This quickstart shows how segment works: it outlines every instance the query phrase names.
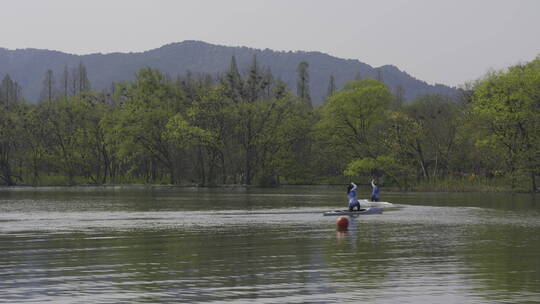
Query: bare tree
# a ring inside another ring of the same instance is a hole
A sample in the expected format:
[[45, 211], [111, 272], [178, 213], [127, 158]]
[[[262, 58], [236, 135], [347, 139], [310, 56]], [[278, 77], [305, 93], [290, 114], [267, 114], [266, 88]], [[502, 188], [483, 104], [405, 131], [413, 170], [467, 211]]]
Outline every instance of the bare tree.
[[40, 101], [45, 102], [49, 102], [55, 99], [56, 95], [55, 88], [55, 80], [53, 71], [49, 68], [45, 73], [43, 81], [43, 86], [40, 98]]

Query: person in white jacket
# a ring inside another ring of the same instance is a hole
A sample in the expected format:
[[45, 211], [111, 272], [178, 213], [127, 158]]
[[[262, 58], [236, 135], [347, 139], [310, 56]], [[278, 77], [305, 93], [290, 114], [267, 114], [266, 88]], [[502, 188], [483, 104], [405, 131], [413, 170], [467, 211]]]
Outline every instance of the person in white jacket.
[[351, 182], [348, 186], [347, 189], [347, 195], [349, 200], [348, 207], [349, 207], [349, 211], [353, 211], [354, 207], [357, 207], [358, 212], [360, 209], [360, 204], [357, 199], [357, 185]]
[[373, 202], [378, 202], [379, 198], [379, 191], [380, 191], [379, 187], [375, 181], [373, 179], [371, 182], [372, 187], [371, 200]]

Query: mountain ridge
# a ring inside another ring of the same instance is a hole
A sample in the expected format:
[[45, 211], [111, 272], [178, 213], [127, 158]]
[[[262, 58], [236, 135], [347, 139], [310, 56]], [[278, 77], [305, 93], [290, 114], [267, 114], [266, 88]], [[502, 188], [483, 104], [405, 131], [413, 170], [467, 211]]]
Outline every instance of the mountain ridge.
[[43, 80], [46, 70], [52, 69], [58, 82], [65, 65], [72, 69], [81, 62], [86, 66], [89, 78], [93, 89], [109, 88], [112, 82], [130, 81], [134, 79], [137, 71], [144, 67], [159, 68], [162, 72], [175, 76], [184, 74], [188, 71], [214, 75], [225, 72], [229, 67], [231, 56], [235, 56], [240, 72], [245, 74], [255, 55], [260, 66], [268, 66], [275, 77], [285, 81], [294, 93], [296, 89], [297, 67], [302, 60], [308, 62], [309, 66], [311, 96], [314, 104], [321, 104], [326, 96], [330, 75], [334, 75], [337, 88], [358, 76], [376, 78], [381, 77], [393, 92], [401, 85], [405, 99], [409, 101], [422, 94], [437, 94], [453, 96], [459, 91], [455, 88], [441, 84], [429, 84], [412, 76], [394, 65], [388, 64], [378, 67], [373, 67], [357, 59], [349, 59], [341, 58], [317, 51], [279, 51], [268, 49], [259, 49], [243, 46], [224, 46], [196, 40], [184, 40], [186, 41], [169, 43], [157, 48], [139, 52], [92, 53], [83, 55], [71, 54], [55, 50], [28, 48], [11, 50], [0, 47], [0, 78], [8, 74], [11, 78], [19, 83], [23, 89], [23, 96], [31, 102], [36, 102], [39, 98]]

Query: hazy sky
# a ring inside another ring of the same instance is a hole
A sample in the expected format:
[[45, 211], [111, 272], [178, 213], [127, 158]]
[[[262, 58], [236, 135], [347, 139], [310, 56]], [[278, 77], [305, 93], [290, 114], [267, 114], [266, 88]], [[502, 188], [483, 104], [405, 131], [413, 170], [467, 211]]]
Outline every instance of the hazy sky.
[[517, 63], [531, 60], [540, 53], [540, 0], [332, 0], [179, 0], [175, 1], [159, 0], [146, 1], [132, 0], [0, 0], [0, 47], [11, 49], [32, 47], [50, 49], [79, 54], [142, 51], [156, 48], [164, 44], [186, 40], [200, 40], [221, 45], [290, 50], [321, 51], [337, 57], [357, 59], [373, 66], [393, 64], [412, 75], [428, 82], [456, 85], [478, 78], [491, 68], [499, 69]]

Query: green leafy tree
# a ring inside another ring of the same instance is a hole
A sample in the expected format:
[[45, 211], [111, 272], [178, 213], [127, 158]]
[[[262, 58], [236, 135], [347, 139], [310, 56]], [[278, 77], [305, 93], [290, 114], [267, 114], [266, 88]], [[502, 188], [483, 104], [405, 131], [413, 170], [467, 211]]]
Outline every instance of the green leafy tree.
[[452, 155], [456, 149], [455, 139], [456, 135], [458, 118], [460, 113], [459, 106], [444, 97], [437, 95], [424, 95], [419, 98], [409, 105], [403, 106], [402, 111], [415, 122], [416, 126], [420, 128], [422, 132], [416, 132], [410, 133], [418, 135], [414, 141], [414, 147], [416, 158], [420, 167], [423, 177], [427, 178], [447, 175], [452, 169], [450, 166]]
[[9, 75], [6, 75], [0, 84], [0, 183], [7, 185], [13, 185], [22, 178], [21, 174], [17, 173], [18, 164], [20, 164], [21, 150], [25, 140], [20, 135], [22, 124], [22, 120], [26, 107], [20, 99], [21, 95], [21, 88], [16, 81], [13, 81]]
[[[41, 120], [43, 131], [36, 134], [41, 134], [41, 138], [31, 140], [32, 158], [36, 163], [42, 156], [44, 148], [47, 152], [47, 156], [50, 168], [54, 168], [59, 173], [67, 177], [67, 183], [72, 184], [76, 183], [76, 177], [81, 177], [94, 183], [103, 183], [107, 170], [107, 166], [104, 153], [105, 149], [104, 133], [101, 127], [100, 122], [106, 111], [104, 104], [89, 96], [83, 97], [70, 97], [56, 101], [42, 103], [31, 118]], [[27, 133], [36, 129], [35, 121], [29, 121]], [[38, 175], [34, 171], [34, 178]]]
[[316, 141], [313, 145], [318, 152], [314, 164], [320, 171], [319, 175], [337, 176], [342, 175], [346, 165], [353, 160], [366, 157], [376, 157], [381, 151], [382, 145], [380, 133], [385, 120], [388, 104], [392, 98], [388, 89], [383, 83], [369, 78], [358, 81], [353, 81], [348, 83], [339, 91], [332, 95], [324, 105], [318, 111], [319, 120], [315, 127]]
[[530, 176], [531, 190], [535, 192], [537, 187], [536, 180], [540, 166], [540, 135], [538, 131], [540, 127], [540, 57], [527, 64], [510, 67], [507, 71], [495, 72], [487, 75], [485, 79], [479, 82], [475, 88], [472, 104], [473, 111], [486, 122], [486, 137], [482, 140], [484, 144], [489, 144], [503, 155], [506, 165], [500, 169], [508, 170], [514, 181], [517, 175], [524, 174]]
[[204, 185], [217, 183], [220, 176], [223, 184], [227, 182], [227, 178], [230, 170], [229, 165], [233, 160], [230, 156], [232, 154], [230, 145], [232, 141], [233, 127], [236, 120], [233, 108], [234, 101], [226, 95], [231, 92], [223, 86], [214, 86], [206, 89], [199, 100], [194, 101], [185, 114], [177, 114], [170, 120], [167, 126], [168, 132], [168, 136], [186, 148], [194, 148], [196, 152], [200, 184]]
[[12, 105], [8, 107], [0, 104], [0, 183], [10, 186], [16, 184], [16, 179], [20, 179], [16, 172], [17, 158], [21, 143], [22, 138], [19, 137], [20, 125], [21, 120], [18, 109], [19, 105]]
[[[411, 169], [415, 168], [419, 168], [423, 174], [425, 170], [425, 161], [420, 147], [421, 141], [425, 136], [424, 131], [421, 125], [407, 114], [400, 112], [392, 112], [388, 117], [387, 123], [383, 135], [383, 145], [388, 155], [394, 159], [403, 167], [407, 167]], [[406, 181], [401, 182], [406, 186]]]
[[410, 167], [404, 165], [396, 160], [396, 159], [389, 156], [379, 156], [375, 158], [369, 157], [355, 160], [348, 164], [347, 168], [344, 173], [347, 176], [353, 177], [362, 176], [369, 176], [375, 178], [385, 175], [393, 179], [399, 186], [403, 186], [407, 185], [407, 180], [411, 171]]
[[22, 118], [22, 127], [20, 131], [20, 136], [24, 139], [26, 171], [28, 172], [29, 182], [34, 185], [40, 184], [40, 175], [42, 172], [49, 173], [48, 158], [50, 154], [50, 150], [48, 147], [50, 134], [46, 127], [46, 123], [51, 112], [49, 108], [52, 103], [47, 102], [47, 103], [29, 107]]
[[265, 95], [267, 88], [272, 84], [265, 80], [258, 65], [256, 57], [254, 55], [252, 64], [249, 69], [249, 73], [247, 78], [244, 82], [245, 86], [243, 97], [240, 101], [234, 105], [234, 111], [238, 120], [234, 131], [241, 146], [240, 153], [243, 159], [243, 166], [240, 167], [243, 182], [247, 184], [251, 184], [256, 173], [257, 168], [258, 148], [258, 143], [264, 131], [270, 116], [266, 115], [266, 111], [271, 103], [271, 98]]
[[352, 153], [354, 157], [374, 156], [379, 148], [380, 139], [378, 135], [377, 128], [383, 122], [386, 115], [388, 103], [391, 101], [391, 95], [386, 86], [382, 83], [369, 78], [362, 79], [364, 80], [350, 82], [345, 85], [343, 89], [334, 94], [320, 109], [321, 118], [318, 124], [318, 129], [321, 135], [330, 143], [334, 146], [339, 146], [344, 147]]
[[137, 79], [134, 83], [125, 85], [120, 90], [119, 98], [120, 108], [114, 114], [114, 119], [109, 116], [109, 121], [114, 120], [114, 126], [108, 129], [106, 136], [109, 142], [119, 142], [118, 151], [120, 159], [130, 159], [133, 167], [129, 170], [136, 171], [142, 169], [147, 178], [155, 181], [158, 177], [160, 169], [167, 171], [171, 185], [179, 182], [182, 166], [182, 149], [167, 136], [167, 125], [172, 117], [186, 110], [184, 94], [177, 86], [170, 82], [157, 70], [146, 68], [139, 71], [137, 75]]
[[280, 184], [280, 177], [282, 177], [289, 183], [312, 183], [314, 180], [314, 173], [312, 169], [314, 160], [314, 149], [313, 142], [314, 126], [316, 122], [316, 118], [310, 105], [300, 100], [293, 98], [289, 95], [279, 99], [281, 116], [276, 117], [277, 124], [273, 134], [274, 139], [270, 142], [269, 157], [271, 160], [271, 166], [277, 179], [276, 182]]

